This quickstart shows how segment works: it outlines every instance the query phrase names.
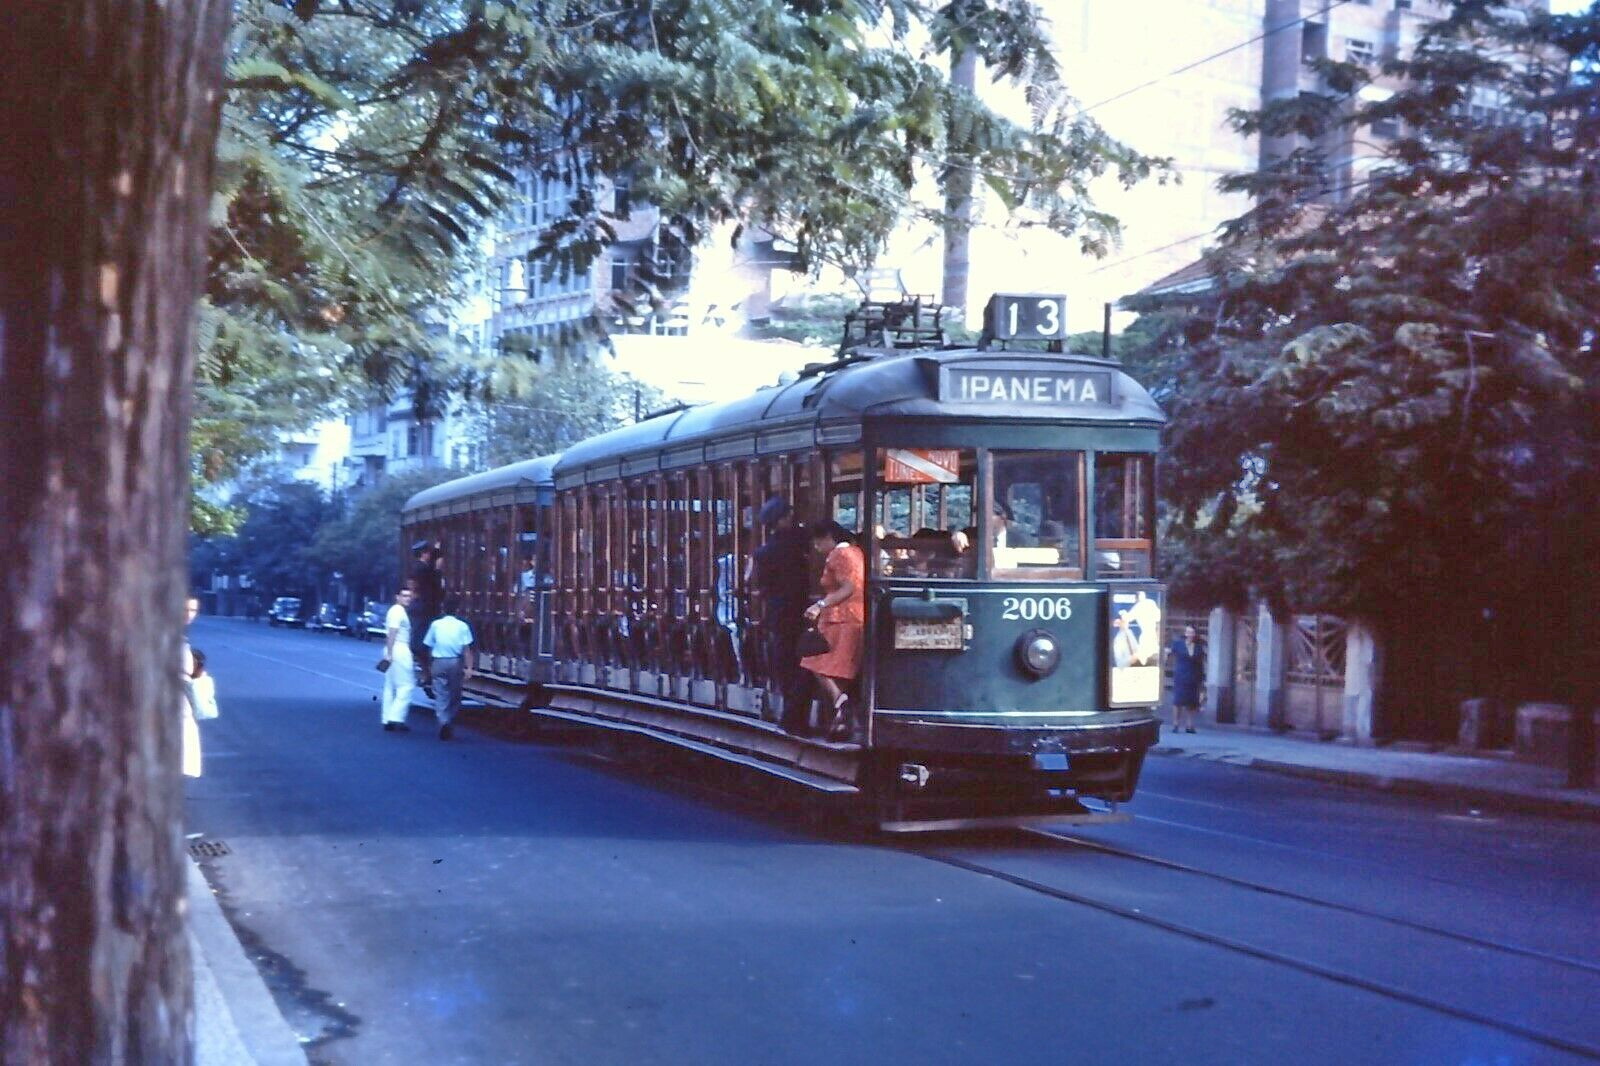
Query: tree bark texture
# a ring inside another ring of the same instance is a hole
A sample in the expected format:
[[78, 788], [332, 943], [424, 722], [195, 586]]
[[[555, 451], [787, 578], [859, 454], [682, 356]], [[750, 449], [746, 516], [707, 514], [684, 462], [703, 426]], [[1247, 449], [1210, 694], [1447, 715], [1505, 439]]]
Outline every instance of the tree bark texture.
[[[958, 113], [952, 115], [950, 126], [950, 162], [944, 181], [946, 219], [943, 229], [943, 271], [941, 305], [955, 309], [964, 321], [967, 314], [970, 234], [973, 220], [973, 168], [968, 146], [971, 131], [969, 122]], [[978, 55], [975, 48], [956, 48], [951, 55], [951, 85], [970, 94], [975, 91]]]
[[181, 625], [188, 485], [187, 433], [193, 361], [193, 319], [204, 263], [202, 252], [221, 93], [228, 0], [8, 0], [0, 6], [0, 463], [0, 965], [0, 1058], [5, 1064], [190, 1061], [191, 972], [186, 940], [179, 741]]

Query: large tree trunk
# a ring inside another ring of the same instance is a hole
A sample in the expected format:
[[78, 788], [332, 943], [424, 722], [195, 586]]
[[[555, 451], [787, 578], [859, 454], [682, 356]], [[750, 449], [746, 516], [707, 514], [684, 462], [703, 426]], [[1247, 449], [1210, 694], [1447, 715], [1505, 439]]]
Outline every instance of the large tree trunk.
[[179, 752], [179, 679], [193, 328], [220, 98], [228, 3], [217, 0], [5, 0], [0, 18], [0, 427], [0, 559], [0, 1058], [6, 1063], [182, 1063], [190, 1060], [191, 976], [186, 944]]
[[[964, 319], [968, 300], [969, 246], [973, 214], [973, 168], [969, 149], [970, 123], [957, 111], [951, 117], [950, 160], [944, 182], [946, 220], [943, 229], [943, 272], [941, 305], [955, 309]], [[958, 48], [951, 53], [951, 83], [954, 88], [970, 94], [975, 91], [978, 52], [974, 48]]]

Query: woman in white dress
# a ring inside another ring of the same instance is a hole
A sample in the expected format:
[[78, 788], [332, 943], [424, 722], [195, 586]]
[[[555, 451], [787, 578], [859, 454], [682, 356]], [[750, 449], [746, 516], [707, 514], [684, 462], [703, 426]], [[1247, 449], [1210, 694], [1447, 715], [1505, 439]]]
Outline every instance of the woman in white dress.
[[381, 701], [381, 718], [384, 730], [391, 732], [405, 732], [410, 730], [406, 722], [411, 705], [416, 682], [414, 661], [411, 649], [411, 624], [408, 610], [412, 597], [412, 590], [405, 586], [396, 595], [394, 604], [388, 609], [385, 622], [386, 640], [384, 658], [387, 663]]
[[[184, 776], [198, 778], [201, 774], [201, 755], [200, 736], [194, 709], [195, 698], [193, 684], [195, 673], [195, 659], [186, 636], [182, 651], [182, 675], [183, 695], [181, 713], [182, 769]], [[199, 601], [191, 596], [186, 603], [186, 627], [195, 619], [199, 611]]]

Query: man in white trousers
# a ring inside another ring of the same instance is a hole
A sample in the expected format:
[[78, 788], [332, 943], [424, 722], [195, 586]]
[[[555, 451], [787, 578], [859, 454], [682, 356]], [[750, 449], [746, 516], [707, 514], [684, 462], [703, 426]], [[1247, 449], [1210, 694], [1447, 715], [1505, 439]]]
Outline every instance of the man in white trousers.
[[409, 586], [400, 589], [386, 615], [386, 641], [384, 659], [388, 662], [381, 700], [381, 717], [384, 730], [390, 732], [409, 732], [407, 720], [416, 684], [414, 665], [410, 639], [411, 623], [408, 611], [413, 595]]

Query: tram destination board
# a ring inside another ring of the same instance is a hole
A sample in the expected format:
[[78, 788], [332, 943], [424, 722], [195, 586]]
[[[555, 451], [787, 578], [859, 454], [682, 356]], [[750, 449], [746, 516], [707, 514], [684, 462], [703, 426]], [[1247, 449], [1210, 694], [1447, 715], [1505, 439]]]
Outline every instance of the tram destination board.
[[1096, 370], [1028, 369], [973, 365], [944, 367], [940, 376], [940, 400], [944, 402], [1042, 407], [1047, 406], [1080, 405], [1108, 406], [1114, 404], [1113, 379], [1109, 372]]
[[963, 620], [959, 617], [946, 621], [895, 619], [894, 646], [897, 650], [961, 650], [965, 649]]

